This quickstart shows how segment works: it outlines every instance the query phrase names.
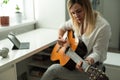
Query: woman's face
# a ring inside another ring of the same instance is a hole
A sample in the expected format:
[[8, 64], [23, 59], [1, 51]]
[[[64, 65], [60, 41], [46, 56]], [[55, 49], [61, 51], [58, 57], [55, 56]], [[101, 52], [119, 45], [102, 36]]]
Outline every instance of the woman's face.
[[85, 15], [85, 13], [81, 5], [77, 3], [76, 3], [70, 8], [70, 12], [74, 18], [75, 18], [78, 23], [82, 23], [81, 22], [83, 23]]

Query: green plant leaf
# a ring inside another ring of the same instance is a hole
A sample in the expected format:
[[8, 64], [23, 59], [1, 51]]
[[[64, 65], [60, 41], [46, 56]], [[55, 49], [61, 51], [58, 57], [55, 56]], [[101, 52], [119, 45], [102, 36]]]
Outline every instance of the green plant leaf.
[[20, 10], [19, 6], [17, 4], [16, 6], [16, 10]]
[[8, 0], [2, 0], [4, 1], [1, 3], [6, 4], [10, 1]]

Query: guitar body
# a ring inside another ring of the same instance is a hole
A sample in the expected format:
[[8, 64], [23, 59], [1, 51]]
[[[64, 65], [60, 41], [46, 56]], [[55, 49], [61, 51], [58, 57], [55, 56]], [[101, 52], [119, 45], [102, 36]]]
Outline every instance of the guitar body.
[[[65, 54], [66, 47], [62, 47], [60, 48], [60, 45], [57, 43], [54, 47], [54, 48], [51, 54], [51, 59], [52, 61], [59, 62], [61, 66], [63, 66], [66, 67], [67, 69], [69, 69], [69, 70], [74, 70], [75, 69], [75, 65], [77, 64], [74, 61], [72, 61], [72, 59], [68, 56]], [[60, 48], [60, 49], [59, 48]], [[59, 50], [59, 51], [58, 51]]]
[[[51, 60], [53, 61], [57, 61], [58, 59], [60, 63], [63, 67], [66, 63], [67, 65], [67, 63], [70, 59], [71, 58], [64, 53], [66, 48], [65, 47], [61, 47], [61, 49], [59, 49], [60, 47], [61, 46], [57, 43], [54, 47], [54, 48], [51, 55]], [[58, 50], [59, 50], [59, 51], [58, 52]]]
[[[54, 61], [59, 61], [60, 64], [65, 67], [69, 69], [69, 70], [73, 70], [74, 69], [76, 64], [70, 57], [65, 54], [66, 50], [66, 48], [63, 44], [62, 48], [57, 42], [56, 45], [55, 45], [51, 54], [51, 60]], [[74, 32], [71, 30], [69, 30], [67, 35], [67, 39], [71, 48], [72, 48], [72, 50], [76, 52], [76, 54], [77, 52], [79, 56], [83, 58], [86, 54], [87, 53], [87, 49], [85, 45], [82, 41], [79, 40], [79, 42], [76, 42], [75, 39]], [[67, 44], [66, 42], [65, 45]]]

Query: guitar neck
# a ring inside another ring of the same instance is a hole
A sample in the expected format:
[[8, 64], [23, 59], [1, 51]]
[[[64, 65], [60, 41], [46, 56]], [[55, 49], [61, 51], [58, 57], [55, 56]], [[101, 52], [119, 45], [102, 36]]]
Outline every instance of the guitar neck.
[[73, 51], [72, 51], [70, 47], [69, 49], [66, 53], [66, 55], [68, 55], [75, 63], [79, 63], [81, 60], [83, 62], [82, 67], [85, 72], [86, 72], [90, 65], [86, 62], [77, 54]]

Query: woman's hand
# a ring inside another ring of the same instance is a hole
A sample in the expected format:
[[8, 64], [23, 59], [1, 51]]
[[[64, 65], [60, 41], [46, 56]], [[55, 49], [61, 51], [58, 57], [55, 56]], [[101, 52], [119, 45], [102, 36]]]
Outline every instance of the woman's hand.
[[58, 44], [62, 46], [67, 42], [66, 39], [65, 39], [61, 36], [59, 36], [58, 39]]
[[77, 67], [75, 68], [81, 72], [83, 71], [82, 66], [83, 62], [81, 61], [78, 63], [77, 63], [75, 67]]
[[[81, 61], [78, 63], [77, 63], [75, 67], [76, 67], [76, 70], [77, 68], [80, 72], [83, 71], [82, 64], [84, 63]], [[87, 63], [91, 65], [94, 64], [94, 59], [90, 57], [87, 57], [85, 60]]]
[[90, 57], [87, 57], [85, 60], [87, 63], [91, 65], [94, 64], [94, 59]]

